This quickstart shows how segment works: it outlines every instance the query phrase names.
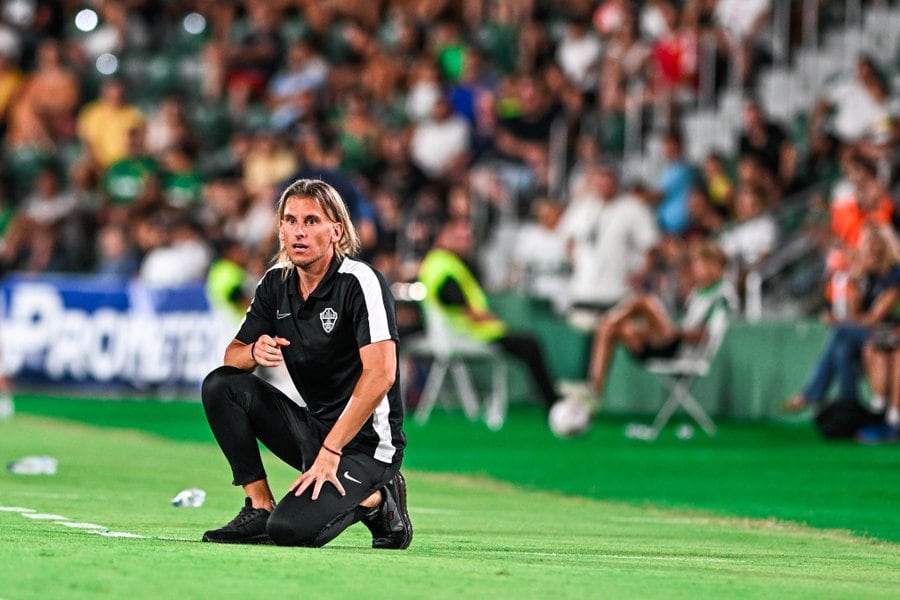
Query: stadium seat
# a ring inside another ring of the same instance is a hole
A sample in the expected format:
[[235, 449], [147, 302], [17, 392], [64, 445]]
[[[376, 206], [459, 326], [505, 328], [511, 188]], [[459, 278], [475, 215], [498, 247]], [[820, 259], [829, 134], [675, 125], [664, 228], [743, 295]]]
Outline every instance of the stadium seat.
[[415, 412], [415, 420], [421, 424], [426, 422], [439, 398], [448, 370], [452, 376], [460, 402], [467, 417], [473, 421], [477, 419], [481, 410], [469, 368], [469, 363], [481, 362], [490, 364], [492, 369], [492, 389], [484, 410], [484, 419], [489, 428], [496, 430], [501, 428], [505, 420], [508, 398], [506, 364], [499, 350], [487, 343], [469, 338], [454, 331], [443, 312], [437, 307], [422, 302], [425, 332], [403, 343], [402, 350], [405, 357], [427, 359], [431, 361], [424, 387]]
[[714, 436], [717, 431], [716, 425], [708, 414], [692, 394], [690, 388], [694, 380], [707, 374], [724, 338], [728, 324], [727, 318], [720, 312], [720, 318], [713, 318], [707, 326], [707, 337], [700, 352], [693, 352], [689, 355], [680, 355], [670, 359], [657, 359], [649, 361], [646, 366], [648, 371], [660, 377], [669, 390], [669, 396], [658, 412], [651, 426], [651, 433], [648, 439], [656, 439], [677, 409], [683, 408], [710, 437]]

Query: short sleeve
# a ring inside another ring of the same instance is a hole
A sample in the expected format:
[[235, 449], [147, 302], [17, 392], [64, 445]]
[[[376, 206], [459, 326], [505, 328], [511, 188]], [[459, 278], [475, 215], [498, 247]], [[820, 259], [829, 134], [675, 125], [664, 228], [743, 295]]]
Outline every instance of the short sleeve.
[[340, 270], [353, 276], [347, 296], [348, 309], [352, 319], [356, 339], [359, 347], [390, 339], [399, 340], [397, 328], [394, 301], [386, 282], [372, 267], [360, 262], [346, 259]]
[[263, 334], [271, 334], [275, 331], [274, 322], [275, 308], [276, 304], [274, 278], [280, 276], [279, 270], [271, 270], [258, 283], [254, 296], [236, 335], [236, 339], [246, 344], [254, 342]]

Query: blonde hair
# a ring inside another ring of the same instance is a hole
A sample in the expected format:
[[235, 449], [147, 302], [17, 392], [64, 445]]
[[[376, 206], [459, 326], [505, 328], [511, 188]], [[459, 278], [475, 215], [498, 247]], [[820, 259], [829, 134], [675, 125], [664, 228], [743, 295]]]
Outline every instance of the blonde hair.
[[884, 274], [894, 265], [900, 262], [900, 241], [890, 225], [869, 222], [864, 225], [857, 250], [856, 273], [861, 276], [864, 267], [862, 259], [864, 245], [867, 240], [874, 241], [882, 246], [882, 251], [881, 255], [874, 265], [875, 271], [880, 274]]
[[[360, 250], [360, 243], [359, 236], [351, 220], [345, 203], [337, 191], [330, 185], [322, 180], [314, 179], [299, 179], [288, 186], [282, 194], [279, 200], [276, 211], [277, 222], [280, 224], [283, 219], [287, 200], [292, 197], [307, 198], [315, 200], [329, 220], [342, 224], [342, 236], [335, 245], [335, 254], [340, 258], [353, 256]], [[290, 257], [282, 239], [279, 245], [279, 250], [275, 258], [274, 263], [290, 265]]]

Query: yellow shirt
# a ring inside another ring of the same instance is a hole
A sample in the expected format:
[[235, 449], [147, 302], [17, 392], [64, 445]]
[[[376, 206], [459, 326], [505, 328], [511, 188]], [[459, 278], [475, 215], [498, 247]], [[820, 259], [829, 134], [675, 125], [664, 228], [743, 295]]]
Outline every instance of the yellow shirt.
[[0, 76], [0, 117], [5, 113], [13, 96], [22, 84], [22, 75], [18, 71], [12, 70], [8, 70]]
[[128, 132], [133, 128], [141, 124], [144, 119], [141, 111], [132, 105], [110, 106], [100, 101], [94, 101], [85, 106], [81, 111], [78, 118], [78, 133], [83, 142], [87, 144], [97, 160], [104, 168], [127, 154]]

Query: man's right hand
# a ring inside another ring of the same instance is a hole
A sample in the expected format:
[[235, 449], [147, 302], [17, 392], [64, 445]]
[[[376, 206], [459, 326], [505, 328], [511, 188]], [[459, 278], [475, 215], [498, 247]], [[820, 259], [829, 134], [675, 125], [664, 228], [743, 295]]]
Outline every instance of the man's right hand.
[[282, 337], [274, 337], [264, 334], [258, 338], [255, 344], [251, 344], [252, 359], [259, 365], [269, 367], [277, 366], [283, 361], [283, 357], [281, 347], [290, 345], [290, 341]]

